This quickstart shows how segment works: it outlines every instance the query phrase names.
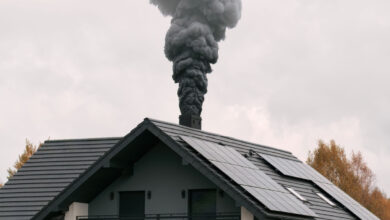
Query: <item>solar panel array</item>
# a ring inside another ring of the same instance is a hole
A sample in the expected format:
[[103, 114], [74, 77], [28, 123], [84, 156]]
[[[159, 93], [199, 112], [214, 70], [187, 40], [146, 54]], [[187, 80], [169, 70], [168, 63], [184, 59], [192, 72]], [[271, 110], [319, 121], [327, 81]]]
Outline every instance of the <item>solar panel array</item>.
[[302, 179], [310, 180], [314, 182], [320, 188], [346, 207], [350, 211], [361, 219], [366, 220], [380, 220], [378, 218], [365, 208], [340, 189], [319, 173], [307, 164], [300, 162], [271, 156], [263, 154], [259, 154], [259, 155], [284, 175]]
[[294, 196], [273, 180], [233, 148], [194, 138], [185, 136], [180, 136], [183, 140], [195, 150], [211, 162], [217, 168], [242, 187], [255, 198], [271, 211], [288, 213], [298, 215], [316, 217], [317, 215]]
[[331, 182], [320, 174], [314, 169], [310, 166], [306, 164], [299, 161], [295, 161], [267, 155], [263, 154], [258, 154], [264, 159], [283, 174], [287, 176], [308, 180], [316, 181], [331, 184]]

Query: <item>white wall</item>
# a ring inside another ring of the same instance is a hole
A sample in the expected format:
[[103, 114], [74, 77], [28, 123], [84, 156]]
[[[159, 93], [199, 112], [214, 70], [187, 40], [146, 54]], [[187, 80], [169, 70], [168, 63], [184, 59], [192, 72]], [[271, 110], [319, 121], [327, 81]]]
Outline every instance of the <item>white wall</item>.
[[248, 211], [245, 207], [241, 207], [241, 220], [254, 220], [254, 217], [252, 213]]
[[76, 217], [79, 216], [88, 216], [88, 204], [84, 203], [79, 203], [75, 202], [70, 205], [68, 210], [65, 214], [65, 219], [63, 220], [76, 220]]

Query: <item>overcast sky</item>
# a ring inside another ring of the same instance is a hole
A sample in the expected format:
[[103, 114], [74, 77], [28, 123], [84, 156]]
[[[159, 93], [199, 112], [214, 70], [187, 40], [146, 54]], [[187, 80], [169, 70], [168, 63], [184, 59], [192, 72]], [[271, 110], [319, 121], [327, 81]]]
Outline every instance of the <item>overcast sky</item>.
[[[202, 117], [204, 130], [210, 131], [291, 151], [303, 161], [307, 158], [308, 151], [315, 148], [319, 139], [326, 141], [333, 139], [349, 152], [360, 151], [377, 176], [377, 184], [390, 195], [390, 188], [390, 0], [243, 0], [243, 16], [237, 28], [228, 31], [226, 41], [220, 44], [220, 58], [209, 78], [209, 92], [206, 96]], [[158, 10], [147, 1], [123, 0], [110, 1], [92, 0], [0, 0], [0, 182], [6, 182], [6, 169], [11, 166], [23, 150], [26, 138], [36, 144], [47, 139], [122, 136], [126, 134], [146, 117], [178, 123], [179, 110], [176, 93], [177, 87], [171, 77], [171, 65], [165, 57], [163, 51], [165, 34], [171, 20], [162, 16]]]

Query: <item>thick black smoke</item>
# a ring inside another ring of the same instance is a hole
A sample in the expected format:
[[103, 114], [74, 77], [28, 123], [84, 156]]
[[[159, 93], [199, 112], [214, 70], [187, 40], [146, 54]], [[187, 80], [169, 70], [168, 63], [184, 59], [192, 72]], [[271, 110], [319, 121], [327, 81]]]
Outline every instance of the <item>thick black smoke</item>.
[[204, 96], [207, 92], [207, 85], [208, 83], [206, 74], [212, 72], [211, 65], [216, 63], [218, 59], [218, 42], [225, 38], [226, 28], [231, 28], [235, 27], [241, 16], [241, 0], [150, 0], [152, 4], [157, 5], [161, 12], [165, 15], [173, 16], [170, 28], [166, 35], [165, 50], [166, 57], [173, 62], [173, 78], [176, 83], [179, 83], [178, 93], [180, 101], [180, 108], [182, 115], [195, 115], [200, 116], [204, 99]]

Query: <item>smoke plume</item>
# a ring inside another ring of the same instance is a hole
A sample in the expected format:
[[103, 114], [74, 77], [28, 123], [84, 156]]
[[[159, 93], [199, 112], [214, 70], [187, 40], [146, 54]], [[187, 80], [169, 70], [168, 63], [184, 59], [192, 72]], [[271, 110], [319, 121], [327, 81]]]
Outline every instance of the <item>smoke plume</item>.
[[180, 100], [179, 104], [182, 115], [201, 115], [204, 96], [207, 92], [207, 74], [212, 72], [211, 65], [216, 63], [218, 59], [218, 42], [225, 38], [226, 29], [235, 27], [241, 16], [241, 0], [150, 0], [152, 4], [156, 5], [164, 15], [172, 16], [171, 26], [166, 35], [165, 44], [165, 54], [168, 59], [173, 62], [173, 78], [175, 83], [179, 83], [178, 95]]

